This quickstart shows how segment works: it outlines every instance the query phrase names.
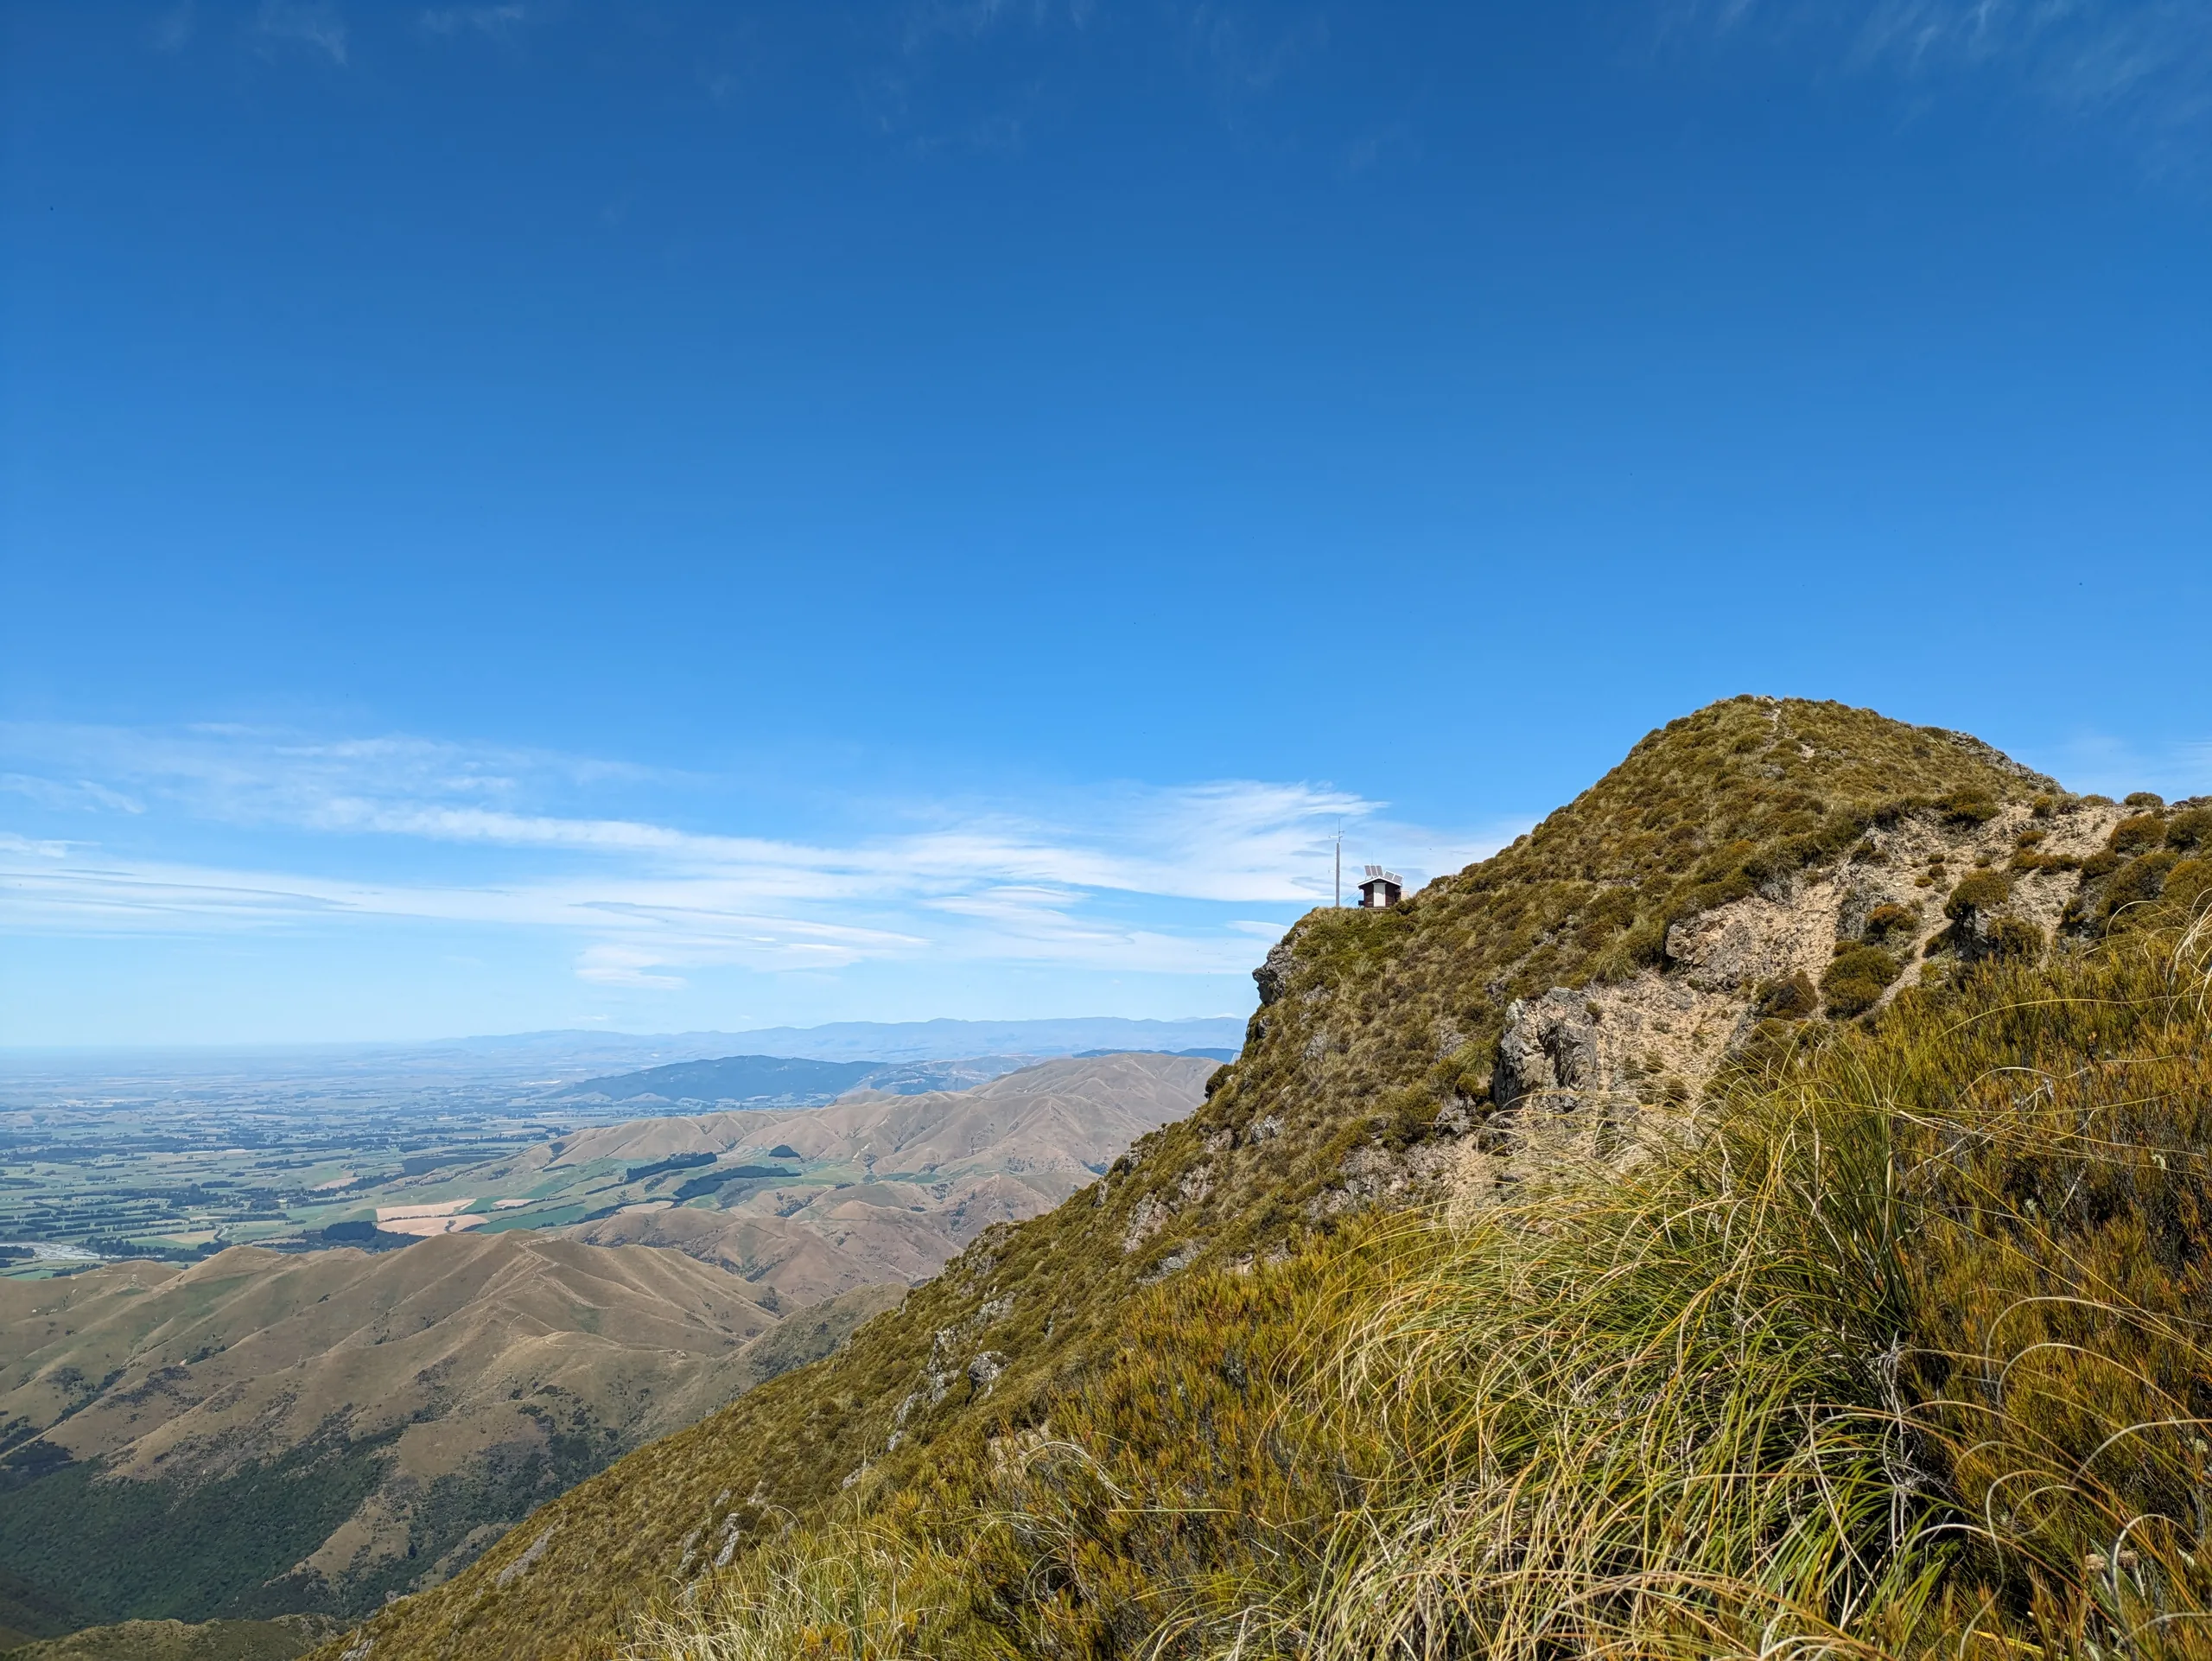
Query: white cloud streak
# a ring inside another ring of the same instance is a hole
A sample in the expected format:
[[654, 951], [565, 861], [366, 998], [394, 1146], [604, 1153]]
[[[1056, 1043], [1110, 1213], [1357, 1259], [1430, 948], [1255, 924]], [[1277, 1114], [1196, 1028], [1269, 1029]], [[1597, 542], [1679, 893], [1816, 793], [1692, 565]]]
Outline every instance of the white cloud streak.
[[172, 55], [181, 52], [192, 39], [195, 24], [194, 10], [190, 0], [181, 0], [181, 3], [157, 16], [148, 26], [144, 34], [146, 43], [154, 50]]
[[1831, 43], [1840, 64], [1855, 72], [1886, 71], [1923, 83], [1948, 73], [2001, 73], [2055, 109], [2076, 117], [2108, 111], [2131, 131], [2154, 163], [2201, 165], [2201, 139], [2212, 121], [2212, 9], [2199, 0], [1869, 0], [1838, 6], [1799, 0], [1688, 0], [1674, 13], [1677, 22], [1727, 35], [1761, 31], [1777, 37]]
[[0, 791], [27, 798], [40, 806], [56, 811], [104, 811], [143, 813], [143, 805], [133, 798], [95, 782], [83, 780], [60, 780], [15, 773], [0, 773]]
[[19, 770], [0, 780], [21, 799], [53, 812], [130, 814], [140, 828], [169, 813], [289, 837], [316, 864], [337, 850], [350, 870], [381, 864], [380, 848], [436, 845], [493, 853], [493, 881], [380, 881], [120, 855], [91, 839], [0, 835], [0, 925], [67, 933], [250, 930], [401, 919], [478, 927], [559, 930], [580, 936], [578, 977], [604, 986], [675, 987], [687, 969], [833, 970], [870, 959], [984, 959], [1163, 972], [1235, 972], [1281, 922], [1217, 916], [1220, 907], [1302, 907], [1328, 898], [1329, 840], [1340, 821], [1368, 848], [1444, 849], [1434, 865], [1451, 869], [1510, 836], [1449, 837], [1385, 821], [1378, 804], [1315, 785], [1230, 781], [1168, 789], [1134, 786], [1073, 794], [1052, 816], [931, 804], [903, 815], [918, 830], [837, 842], [699, 832], [638, 818], [545, 811], [543, 797], [650, 781], [645, 770], [533, 753], [482, 749], [405, 737], [319, 741], [232, 727], [168, 732], [20, 726], [0, 728], [0, 751], [20, 764], [65, 762], [63, 779]]
[[347, 28], [335, 6], [324, 0], [262, 0], [253, 27], [253, 34], [264, 41], [295, 44], [326, 54], [334, 64], [342, 67], [347, 62]]
[[420, 26], [429, 34], [448, 36], [471, 32], [498, 37], [523, 24], [530, 16], [524, 4], [512, 3], [429, 9], [420, 14]]

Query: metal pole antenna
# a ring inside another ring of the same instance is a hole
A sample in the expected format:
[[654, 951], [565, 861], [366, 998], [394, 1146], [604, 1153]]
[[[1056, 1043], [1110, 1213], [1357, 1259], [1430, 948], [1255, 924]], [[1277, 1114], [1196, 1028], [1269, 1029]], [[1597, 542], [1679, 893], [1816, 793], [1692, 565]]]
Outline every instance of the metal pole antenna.
[[1335, 843], [1334, 890], [1334, 908], [1341, 908], [1341, 827]]

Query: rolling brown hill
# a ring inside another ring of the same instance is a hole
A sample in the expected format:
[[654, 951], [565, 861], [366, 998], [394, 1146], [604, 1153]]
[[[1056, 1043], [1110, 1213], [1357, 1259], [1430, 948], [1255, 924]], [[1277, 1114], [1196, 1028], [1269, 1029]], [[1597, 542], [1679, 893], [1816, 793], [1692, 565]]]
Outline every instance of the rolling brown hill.
[[[240, 1607], [355, 1607], [363, 1595], [433, 1581], [469, 1558], [505, 1521], [652, 1433], [681, 1425], [795, 1359], [778, 1320], [741, 1280], [677, 1252], [515, 1233], [436, 1237], [398, 1251], [287, 1254], [238, 1247], [188, 1268], [143, 1263], [111, 1265], [56, 1280], [0, 1283], [0, 1406], [15, 1482], [0, 1528], [16, 1571], [41, 1583], [68, 1583], [63, 1558], [98, 1550], [45, 1513], [80, 1505], [89, 1476], [119, 1529], [201, 1496], [275, 1486], [301, 1502], [294, 1527], [270, 1529], [258, 1580], [233, 1592]], [[823, 1349], [896, 1292], [860, 1292], [813, 1318]], [[221, 1608], [181, 1587], [168, 1601], [176, 1613], [211, 1614]], [[259, 1583], [273, 1575], [290, 1584], [281, 1599]], [[113, 1607], [129, 1598], [96, 1595], [78, 1601]], [[41, 1525], [47, 1550], [21, 1536]]]
[[[1138, 1135], [1194, 1106], [1214, 1064], [1201, 1058], [1115, 1055], [1044, 1064], [966, 1091], [857, 1096], [830, 1108], [632, 1122], [579, 1132], [524, 1155], [430, 1176], [423, 1198], [443, 1208], [442, 1187], [499, 1193], [536, 1180], [643, 1189], [626, 1172], [679, 1155], [709, 1155], [664, 1181], [796, 1154], [806, 1181], [788, 1186], [741, 1179], [684, 1205], [651, 1200], [578, 1229], [486, 1228], [429, 1237], [397, 1251], [232, 1250], [194, 1265], [120, 1263], [51, 1281], [0, 1282], [0, 1566], [32, 1594], [83, 1620], [358, 1611], [452, 1575], [526, 1510], [650, 1437], [681, 1429], [762, 1381], [823, 1354], [989, 1225], [1034, 1215], [1072, 1193]], [[157, 1534], [168, 1549], [149, 1556], [132, 1543]]]
[[546, 1163], [556, 1167], [613, 1157], [637, 1162], [696, 1152], [764, 1156], [781, 1146], [808, 1160], [856, 1163], [882, 1176], [948, 1178], [987, 1170], [1061, 1174], [1085, 1181], [1143, 1132], [1188, 1111], [1194, 1093], [1217, 1064], [1205, 1058], [1133, 1053], [1046, 1061], [967, 1090], [906, 1095], [858, 1091], [823, 1108], [745, 1111], [648, 1119], [577, 1131], [550, 1150]]
[[1217, 1064], [1205, 1058], [1135, 1053], [1048, 1061], [968, 1091], [906, 1096], [860, 1093], [826, 1108], [783, 1112], [728, 1112], [633, 1123], [581, 1132], [564, 1141], [548, 1168], [615, 1159], [639, 1162], [709, 1152], [731, 1163], [766, 1157], [778, 1147], [848, 1173], [851, 1181], [752, 1187], [725, 1206], [634, 1210], [569, 1231], [588, 1242], [665, 1245], [732, 1271], [790, 1307], [887, 1280], [925, 1280], [986, 1228], [1036, 1215], [1086, 1186], [1140, 1136], [1192, 1111]]

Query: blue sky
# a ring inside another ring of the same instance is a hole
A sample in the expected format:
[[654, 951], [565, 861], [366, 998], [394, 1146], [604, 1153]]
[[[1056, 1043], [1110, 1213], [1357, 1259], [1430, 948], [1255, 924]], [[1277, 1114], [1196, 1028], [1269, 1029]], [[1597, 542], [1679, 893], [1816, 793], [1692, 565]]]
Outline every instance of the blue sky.
[[1421, 876], [1478, 856], [1581, 787], [1656, 723], [1742, 690], [1834, 697], [1975, 732], [2082, 788], [2212, 791], [2212, 12], [2163, 0], [1644, 0], [1538, 6], [925, 3], [378, 6], [335, 0], [93, 7], [16, 0], [3, 10], [0, 340], [0, 1043], [399, 1038], [578, 1024], [655, 1031], [843, 1019], [1240, 1012], [1271, 935], [1327, 891], [1330, 841]]

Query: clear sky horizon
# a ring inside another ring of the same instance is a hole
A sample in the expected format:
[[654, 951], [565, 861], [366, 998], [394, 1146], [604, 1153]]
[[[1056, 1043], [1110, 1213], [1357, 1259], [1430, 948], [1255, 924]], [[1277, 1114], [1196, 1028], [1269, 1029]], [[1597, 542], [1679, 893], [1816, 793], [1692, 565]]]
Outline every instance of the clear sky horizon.
[[1589, 783], [1653, 726], [1738, 691], [1834, 698], [1975, 734], [2082, 790], [2212, 792], [2212, 10], [2158, 2], [1643, 0], [1539, 6], [1033, 3], [373, 5], [346, 0], [14, 4], [0, 8], [0, 1045], [386, 1040], [581, 1026], [648, 1032], [865, 1020], [1242, 1014], [1268, 941], [1329, 890], [1332, 841], [1421, 880], [1488, 852]]

